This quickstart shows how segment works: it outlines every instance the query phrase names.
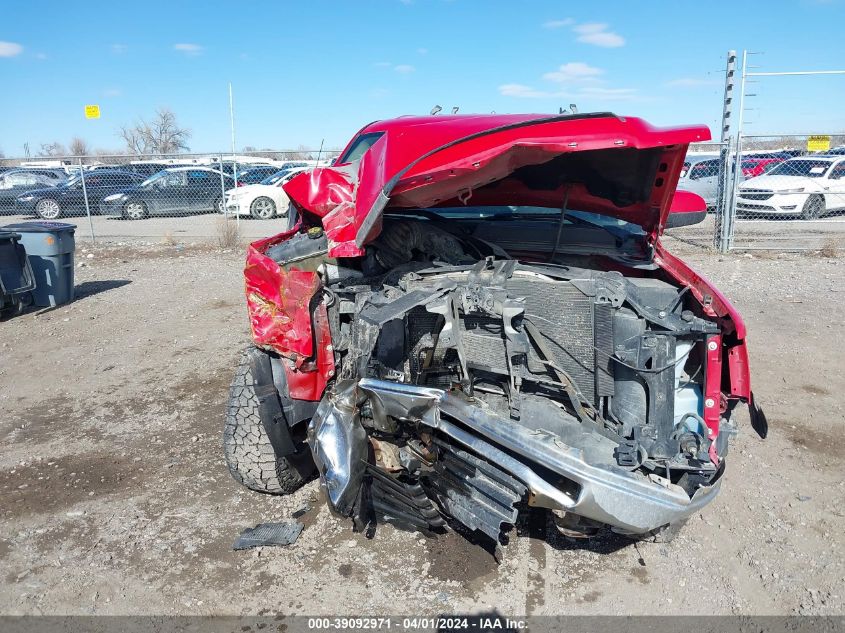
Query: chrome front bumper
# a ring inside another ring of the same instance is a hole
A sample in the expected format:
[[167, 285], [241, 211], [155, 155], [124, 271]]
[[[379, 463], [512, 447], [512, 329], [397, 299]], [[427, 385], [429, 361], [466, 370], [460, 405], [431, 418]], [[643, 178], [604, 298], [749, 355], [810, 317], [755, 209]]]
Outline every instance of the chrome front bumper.
[[[357, 386], [370, 397], [374, 415], [385, 415], [429, 426], [490, 461], [524, 483], [529, 490], [529, 505], [560, 510], [608, 524], [620, 533], [643, 534], [681, 520], [700, 510], [717, 495], [722, 481], [718, 477], [711, 486], [699, 488], [691, 498], [682, 488], [661, 477], [627, 471], [610, 464], [592, 464], [585, 461], [582, 450], [563, 443], [558, 436], [542, 430], [533, 431], [503, 418], [488, 410], [483, 404], [437, 389], [373, 379], [362, 379]], [[550, 481], [539, 474], [535, 464], [563, 477], [563, 484]]]

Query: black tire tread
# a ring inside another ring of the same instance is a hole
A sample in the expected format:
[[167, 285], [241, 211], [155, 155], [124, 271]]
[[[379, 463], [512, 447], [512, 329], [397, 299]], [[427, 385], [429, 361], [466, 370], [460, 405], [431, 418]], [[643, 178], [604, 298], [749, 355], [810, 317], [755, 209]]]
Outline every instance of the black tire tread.
[[276, 456], [259, 416], [258, 403], [247, 355], [243, 353], [230, 389], [223, 438], [224, 453], [229, 471], [235, 480], [250, 489], [265, 493], [283, 495], [296, 491], [307, 481], [286, 458]]

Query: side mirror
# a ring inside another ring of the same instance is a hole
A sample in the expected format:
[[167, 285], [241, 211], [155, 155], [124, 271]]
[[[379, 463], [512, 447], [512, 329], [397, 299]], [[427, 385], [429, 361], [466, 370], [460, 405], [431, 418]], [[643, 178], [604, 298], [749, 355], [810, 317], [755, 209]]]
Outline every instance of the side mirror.
[[694, 193], [682, 190], [676, 190], [671, 203], [670, 210], [665, 226], [666, 229], [695, 225], [701, 222], [706, 218], [707, 212], [707, 208], [705, 200], [700, 196]]

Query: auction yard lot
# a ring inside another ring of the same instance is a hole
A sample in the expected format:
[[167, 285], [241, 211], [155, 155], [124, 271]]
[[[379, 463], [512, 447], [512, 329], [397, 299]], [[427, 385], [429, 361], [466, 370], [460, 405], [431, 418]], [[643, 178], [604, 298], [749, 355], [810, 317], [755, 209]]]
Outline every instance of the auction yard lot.
[[[716, 255], [669, 239], [667, 243], [717, 284], [744, 315], [748, 326], [754, 390], [769, 419], [770, 435], [763, 441], [751, 430], [746, 413], [739, 415], [741, 433], [732, 447], [722, 493], [669, 544], [637, 543], [608, 534], [588, 542], [563, 539], [551, 524], [523, 521], [498, 565], [486, 551], [453, 533], [433, 539], [381, 525], [371, 540], [352, 531], [351, 522], [334, 518], [319, 499], [316, 481], [287, 499], [251, 493], [230, 479], [220, 443], [227, 390], [240, 350], [250, 343], [241, 275], [243, 247], [223, 251], [192, 238], [213, 235], [214, 215], [182, 220], [149, 220], [133, 223], [94, 218], [98, 226], [142, 227], [150, 222], [172, 222], [177, 245], [116, 241], [147, 233], [116, 232], [112, 238], [78, 244], [77, 301], [57, 310], [23, 315], [0, 324], [0, 610], [5, 614], [434, 614], [496, 609], [503, 614], [835, 614], [845, 599], [845, 481], [842, 454], [845, 337], [844, 258], [806, 254]], [[230, 546], [243, 528], [296, 515], [306, 527], [292, 546], [236, 552]], [[274, 222], [241, 221], [246, 235], [270, 235]], [[88, 219], [75, 218], [83, 233]]]
[[[117, 240], [153, 239], [158, 243], [163, 237], [170, 241], [190, 243], [208, 239], [216, 239], [223, 233], [223, 225], [236, 226], [240, 235], [246, 240], [255, 239], [287, 230], [289, 223], [287, 218], [261, 220], [250, 217], [233, 218], [216, 213], [166, 217], [162, 216], [150, 217], [140, 220], [125, 220], [121, 218], [92, 215], [90, 223], [87, 216], [74, 215], [60, 218], [60, 222], [77, 225], [76, 240], [90, 240], [92, 226], [96, 239]], [[845, 250], [845, 214], [835, 214], [816, 221], [808, 221], [790, 218], [777, 220], [763, 219], [742, 219], [735, 222], [734, 245], [738, 248], [758, 248], [799, 251], [817, 249], [829, 246]], [[715, 227], [715, 214], [711, 213], [699, 224], [672, 230], [674, 234], [697, 245], [712, 246]], [[0, 215], [0, 225], [36, 220], [34, 215]]]

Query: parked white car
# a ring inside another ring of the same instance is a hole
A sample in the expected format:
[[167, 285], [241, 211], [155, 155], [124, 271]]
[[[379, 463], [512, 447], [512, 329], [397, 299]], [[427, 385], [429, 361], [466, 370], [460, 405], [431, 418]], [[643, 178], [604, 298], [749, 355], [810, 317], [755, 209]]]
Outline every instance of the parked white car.
[[241, 216], [249, 216], [263, 220], [287, 216], [290, 201], [282, 186], [294, 176], [306, 169], [304, 166], [290, 169], [284, 169], [266, 178], [259, 183], [230, 189], [225, 192], [225, 208], [229, 214]]
[[779, 164], [765, 175], [749, 179], [739, 186], [737, 201], [737, 212], [744, 215], [758, 214], [771, 216], [798, 215], [803, 219], [815, 219], [833, 211], [845, 209], [845, 158], [837, 156], [814, 156], [790, 159]]

